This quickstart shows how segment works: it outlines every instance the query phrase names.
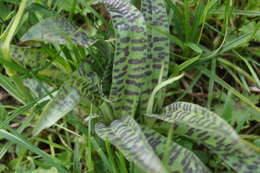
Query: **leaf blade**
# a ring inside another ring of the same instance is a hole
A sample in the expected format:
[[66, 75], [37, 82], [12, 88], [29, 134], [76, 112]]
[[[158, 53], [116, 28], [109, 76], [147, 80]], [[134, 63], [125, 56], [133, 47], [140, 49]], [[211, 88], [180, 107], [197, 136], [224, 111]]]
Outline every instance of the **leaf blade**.
[[125, 156], [128, 160], [132, 161], [140, 167], [146, 172], [163, 173], [167, 173], [166, 169], [165, 169], [160, 161], [154, 153], [151, 147], [146, 140], [139, 126], [134, 119], [129, 116], [123, 116], [121, 119], [113, 121], [107, 128], [103, 123], [99, 123], [95, 125], [95, 130], [99, 137], [103, 139], [103, 140], [107, 140], [118, 148]]
[[68, 171], [60, 165], [58, 164], [57, 160], [52, 157], [48, 154], [36, 147], [32, 144], [23, 139], [20, 135], [16, 134], [13, 134], [5, 130], [0, 129], [0, 136], [1, 136], [11, 141], [12, 142], [22, 146], [42, 157], [45, 160], [51, 165], [54, 167], [55, 167], [60, 171], [66, 173], [68, 173]]
[[62, 44], [66, 44], [69, 40], [70, 41], [83, 47], [88, 47], [95, 43], [95, 40], [93, 40], [89, 39], [87, 34], [85, 31], [78, 28], [71, 24], [66, 18], [57, 16], [54, 16], [47, 18], [35, 25], [30, 28], [27, 33], [26, 33], [20, 38], [21, 42], [36, 41], [44, 41], [52, 43]]
[[91, 70], [91, 67], [87, 60], [80, 65], [80, 66], [69, 78], [68, 80], [64, 82], [56, 96], [46, 106], [41, 114], [39, 119], [34, 129], [33, 134], [35, 135], [39, 134], [42, 130], [51, 126], [64, 116], [75, 108], [79, 103], [81, 99], [86, 99], [90, 101], [94, 102], [100, 98], [100, 94], [102, 97], [102, 93], [100, 90], [100, 82], [99, 78], [97, 74]]
[[175, 127], [175, 132], [179, 132], [183, 135], [191, 138], [195, 140], [200, 142], [210, 149], [215, 153], [221, 157], [227, 164], [236, 170], [245, 173], [243, 172], [251, 171], [253, 167], [255, 171], [256, 170], [260, 170], [259, 162], [260, 158], [254, 151], [245, 144], [243, 142], [236, 133], [230, 125], [229, 125], [222, 119], [216, 114], [200, 106], [194, 104], [183, 102], [176, 102], [166, 107], [164, 113], [161, 115], [149, 115], [170, 123], [174, 123]]
[[65, 86], [61, 88], [61, 89], [57, 94], [54, 99], [49, 102], [44, 109], [40, 116], [40, 118], [37, 122], [34, 128], [33, 133], [34, 136], [39, 134], [42, 130], [51, 126], [54, 124], [61, 118], [74, 109], [75, 106], [79, 103], [80, 95], [78, 91], [74, 88], [67, 86]]
[[[191, 172], [204, 173], [208, 173], [210, 172], [206, 167], [198, 158], [195, 154], [176, 143], [172, 141], [170, 143], [170, 149], [167, 150], [170, 152], [169, 157], [168, 163], [170, 171], [171, 172], [177, 171], [185, 173]], [[142, 126], [142, 130], [149, 143], [155, 152], [159, 157], [162, 160], [163, 155], [165, 151], [165, 146], [167, 142], [167, 138], [163, 136], [156, 132], [156, 131], [145, 126]]]
[[[162, 74], [162, 80], [167, 80], [169, 59], [170, 46], [169, 48], [170, 43], [169, 38], [165, 35], [161, 33], [162, 32], [169, 33], [169, 26], [168, 17], [165, 4], [163, 0], [141, 0], [141, 11], [144, 16], [146, 23], [149, 27], [147, 28], [148, 46], [148, 53], [147, 57], [149, 65], [153, 69], [151, 77], [149, 84], [150, 93], [142, 96], [142, 101], [143, 103], [147, 102], [147, 98], [151, 92], [154, 87], [159, 83], [159, 78]], [[147, 104], [141, 104], [141, 109], [146, 109]], [[164, 96], [164, 91], [161, 91], [161, 100]], [[160, 28], [160, 32], [157, 31], [156, 28]], [[163, 68], [162, 73], [161, 68]]]
[[143, 93], [148, 94], [148, 84], [147, 79], [152, 73], [147, 62], [147, 37], [146, 33], [147, 29], [145, 23], [145, 21], [140, 11], [128, 2], [119, 0], [99, 0], [98, 2], [105, 4], [112, 19], [113, 24], [116, 31], [116, 47], [114, 60], [113, 65], [112, 83], [111, 87], [110, 96], [113, 102], [115, 109], [115, 115], [134, 115], [140, 99], [141, 94], [144, 95]]

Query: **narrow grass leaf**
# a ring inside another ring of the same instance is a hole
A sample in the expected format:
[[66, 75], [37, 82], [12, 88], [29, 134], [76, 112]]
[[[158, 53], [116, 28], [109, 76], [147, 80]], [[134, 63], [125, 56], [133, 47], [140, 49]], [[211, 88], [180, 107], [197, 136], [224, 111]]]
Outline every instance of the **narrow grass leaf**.
[[235, 48], [239, 47], [239, 46], [244, 44], [248, 42], [251, 37], [253, 33], [254, 32], [250, 32], [245, 34], [244, 34], [240, 36], [239, 37], [234, 39], [230, 41], [228, 41], [225, 43], [220, 51], [220, 53], [223, 53]]
[[21, 137], [20, 135], [16, 134], [15, 135], [10, 133], [7, 131], [0, 129], [0, 136], [5, 138], [17, 144], [22, 146], [35, 153], [41, 157], [47, 162], [51, 165], [56, 168], [61, 172], [66, 173], [70, 173], [67, 170], [58, 164], [57, 160], [52, 157], [48, 154], [38, 148]]
[[23, 96], [23, 93], [20, 93], [18, 89], [17, 90], [17, 86], [15, 86], [12, 79], [5, 76], [1, 74], [0, 75], [0, 86], [3, 88], [12, 96], [17, 100], [22, 103], [25, 103], [26, 101]]
[[[232, 14], [238, 15], [251, 16], [257, 17], [255, 16], [260, 16], [260, 12], [258, 11], [254, 11], [240, 10], [234, 10], [233, 9]], [[223, 10], [215, 10], [211, 13], [214, 14], [223, 14], [226, 12]]]
[[[219, 84], [224, 88], [231, 92], [245, 103], [252, 107], [253, 108], [257, 111], [260, 112], [260, 108], [258, 107], [253, 103], [245, 96], [231, 86], [222, 79], [216, 75], [214, 74], [213, 74], [205, 68], [200, 66], [200, 68], [198, 68], [202, 73], [210, 78], [212, 78], [216, 81], [215, 82]], [[257, 119], [260, 120], [260, 115], [259, 116], [258, 114]]]
[[146, 110], [146, 114], [151, 114], [153, 111], [154, 100], [155, 96], [158, 92], [160, 90], [170, 84], [171, 84], [176, 81], [182, 78], [184, 74], [181, 74], [181, 75], [174, 77], [160, 83], [154, 88], [148, 101], [148, 105]]
[[199, 54], [202, 54], [203, 52], [203, 51], [198, 45], [191, 42], [187, 42], [186, 44], [185, 42], [185, 46], [189, 47], [191, 49], [195, 52]]

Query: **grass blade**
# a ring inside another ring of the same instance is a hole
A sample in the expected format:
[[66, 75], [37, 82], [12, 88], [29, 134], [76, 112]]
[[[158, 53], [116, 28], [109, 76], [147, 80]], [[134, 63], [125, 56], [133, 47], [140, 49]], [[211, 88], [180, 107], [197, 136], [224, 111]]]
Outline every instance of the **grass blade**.
[[[214, 78], [215, 82], [219, 84], [226, 89], [231, 92], [245, 103], [247, 104], [259, 112], [260, 112], [260, 108], [253, 104], [247, 97], [243, 95], [238, 91], [236, 90], [231, 86], [219, 77], [217, 75], [213, 74], [205, 68], [203, 67], [199, 67], [201, 68], [198, 68], [202, 73], [210, 78]], [[260, 114], [258, 117], [259, 121], [260, 119]]]
[[49, 155], [38, 148], [21, 137], [18, 133], [14, 134], [10, 133], [7, 131], [0, 129], [0, 136], [9, 140], [12, 141], [12, 142], [22, 146], [35, 153], [41, 157], [47, 162], [51, 165], [56, 168], [61, 172], [65, 173], [69, 173], [66, 169], [59, 165], [55, 159]]

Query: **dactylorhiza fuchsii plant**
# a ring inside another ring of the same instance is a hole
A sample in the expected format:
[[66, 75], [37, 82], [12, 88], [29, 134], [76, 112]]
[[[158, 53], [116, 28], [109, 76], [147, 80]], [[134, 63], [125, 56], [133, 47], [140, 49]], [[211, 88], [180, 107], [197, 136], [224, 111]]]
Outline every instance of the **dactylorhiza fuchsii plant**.
[[[222, 119], [216, 114], [200, 106], [190, 103], [178, 102], [162, 107], [165, 94], [164, 87], [181, 78], [181, 75], [168, 79], [169, 53], [170, 46], [168, 37], [154, 29], [159, 27], [162, 32], [169, 32], [169, 26], [166, 9], [163, 0], [142, 0], [140, 11], [129, 2], [125, 0], [98, 0], [105, 5], [110, 15], [116, 34], [114, 57], [106, 61], [106, 68], [104, 74], [98, 74], [91, 60], [87, 59], [83, 61], [76, 71], [71, 74], [59, 71], [45, 56], [43, 52], [17, 46], [11, 46], [11, 57], [19, 64], [33, 68], [41, 68], [49, 64], [48, 68], [57, 75], [48, 75], [57, 85], [61, 85], [55, 96], [48, 102], [34, 128], [33, 135], [38, 135], [42, 130], [51, 126], [81, 103], [86, 102], [94, 106], [93, 114], [96, 118], [95, 131], [99, 137], [115, 146], [128, 160], [133, 162], [148, 173], [206, 173], [211, 172], [195, 154], [153, 129], [155, 118], [170, 124], [174, 132], [192, 139], [196, 142], [202, 144], [212, 152], [218, 155], [225, 163], [238, 172], [245, 173], [260, 172], [260, 157], [248, 146], [243, 142], [229, 124]], [[57, 44], [63, 44], [67, 43], [74, 44], [87, 48], [105, 42], [101, 40], [90, 40], [86, 32], [75, 27], [63, 17], [54, 16], [44, 20], [34, 26], [21, 38], [21, 42], [39, 41]], [[36, 81], [29, 79], [24, 79], [24, 85], [29, 87], [36, 97], [46, 94]], [[141, 116], [144, 120], [143, 124], [138, 122]], [[60, 78], [67, 79], [61, 84]], [[52, 87], [44, 84], [47, 89]], [[110, 76], [111, 80], [105, 80]]]

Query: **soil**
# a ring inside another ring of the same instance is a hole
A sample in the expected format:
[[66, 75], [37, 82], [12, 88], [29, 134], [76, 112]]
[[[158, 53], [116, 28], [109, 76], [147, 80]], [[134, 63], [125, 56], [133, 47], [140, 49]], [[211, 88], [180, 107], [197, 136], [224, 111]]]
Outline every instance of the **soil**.
[[17, 105], [17, 101], [11, 96], [1, 87], [0, 88], [0, 105]]

